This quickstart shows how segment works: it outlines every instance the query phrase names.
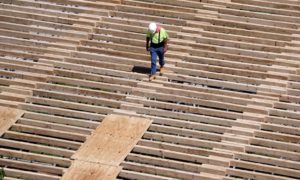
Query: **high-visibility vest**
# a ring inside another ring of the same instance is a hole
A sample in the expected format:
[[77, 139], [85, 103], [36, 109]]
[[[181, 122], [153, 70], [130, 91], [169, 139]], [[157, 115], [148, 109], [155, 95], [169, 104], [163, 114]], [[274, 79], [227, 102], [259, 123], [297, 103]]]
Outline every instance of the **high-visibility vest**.
[[147, 37], [150, 39], [151, 43], [156, 44], [158, 44], [164, 41], [164, 40], [168, 38], [168, 34], [164, 28], [158, 28], [158, 31], [153, 34], [152, 34], [149, 32], [147, 32]]

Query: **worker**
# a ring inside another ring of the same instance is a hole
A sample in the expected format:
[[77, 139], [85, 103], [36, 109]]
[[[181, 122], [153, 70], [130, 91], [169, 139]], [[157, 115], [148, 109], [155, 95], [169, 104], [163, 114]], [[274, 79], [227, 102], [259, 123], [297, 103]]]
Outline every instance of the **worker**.
[[[150, 71], [149, 81], [155, 80], [156, 76], [156, 69], [157, 55], [159, 58], [160, 70], [160, 74], [164, 74], [162, 73], [166, 71], [165, 70], [164, 64], [165, 66], [164, 55], [168, 49], [168, 35], [165, 29], [156, 24], [156, 23], [153, 22], [149, 24], [149, 25], [146, 38], [146, 49], [149, 53], [150, 51], [151, 59], [151, 73]], [[149, 46], [149, 41], [150, 43], [150, 49]]]

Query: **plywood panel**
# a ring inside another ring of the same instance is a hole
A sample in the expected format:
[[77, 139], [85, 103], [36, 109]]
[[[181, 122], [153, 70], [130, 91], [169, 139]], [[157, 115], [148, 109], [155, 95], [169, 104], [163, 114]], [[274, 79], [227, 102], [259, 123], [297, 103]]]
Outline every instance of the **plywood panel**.
[[83, 180], [87, 179], [92, 180], [102, 180], [100, 179], [111, 180], [116, 179], [117, 175], [118, 175], [122, 168], [117, 166], [112, 166], [94, 163], [79, 161], [80, 160], [75, 160], [69, 170], [69, 171], [66, 172], [62, 178], [62, 180]]
[[5, 131], [13, 124], [17, 121], [17, 119], [21, 117], [24, 113], [24, 111], [12, 108], [2, 107], [0, 105], [0, 136], [2, 136]]
[[83, 180], [87, 179], [92, 180], [105, 179], [109, 180], [111, 179], [115, 179], [120, 172], [121, 168], [120, 164], [130, 152], [140, 139], [149, 127], [152, 121], [147, 119], [126, 116], [114, 115], [108, 115], [97, 128], [93, 133], [81, 147], [72, 157], [74, 160], [71, 167], [67, 170], [62, 179], [65, 180]]
[[124, 116], [116, 115], [110, 115], [105, 118], [101, 124], [82, 146], [72, 157], [73, 159], [87, 161], [92, 162], [105, 163], [105, 164], [118, 166], [125, 158], [127, 154], [131, 151], [133, 147], [143, 135], [150, 125], [151, 124], [151, 120], [140, 118]]

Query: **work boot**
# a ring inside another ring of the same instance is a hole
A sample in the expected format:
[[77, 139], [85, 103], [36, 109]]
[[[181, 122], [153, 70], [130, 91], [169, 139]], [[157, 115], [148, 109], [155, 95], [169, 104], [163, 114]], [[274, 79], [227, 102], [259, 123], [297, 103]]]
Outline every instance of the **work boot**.
[[152, 81], [156, 79], [156, 76], [154, 75], [150, 75], [149, 77], [149, 81]]
[[160, 75], [164, 75], [162, 74], [166, 72], [166, 68], [164, 67], [160, 67]]

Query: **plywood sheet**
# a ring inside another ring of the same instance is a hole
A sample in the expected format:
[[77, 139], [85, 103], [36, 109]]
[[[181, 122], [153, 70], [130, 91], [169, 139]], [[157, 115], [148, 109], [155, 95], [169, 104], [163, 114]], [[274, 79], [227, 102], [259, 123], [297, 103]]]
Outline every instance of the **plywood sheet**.
[[86, 162], [75, 160], [69, 170], [63, 175], [62, 180], [108, 180], [112, 180], [116, 179], [117, 175], [118, 175], [122, 168], [121, 167], [105, 165], [101, 164]]
[[17, 109], [13, 108], [3, 107], [0, 106], [0, 136], [8, 129], [9, 129], [11, 125], [15, 123], [24, 113], [24, 111]]
[[147, 119], [126, 116], [116, 115], [110, 115], [105, 118], [101, 124], [95, 131], [72, 157], [73, 159], [91, 162], [102, 163], [107, 165], [118, 166], [125, 158], [130, 152], [138, 141], [143, 135], [150, 125], [152, 121]]

